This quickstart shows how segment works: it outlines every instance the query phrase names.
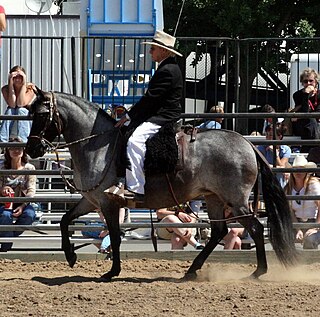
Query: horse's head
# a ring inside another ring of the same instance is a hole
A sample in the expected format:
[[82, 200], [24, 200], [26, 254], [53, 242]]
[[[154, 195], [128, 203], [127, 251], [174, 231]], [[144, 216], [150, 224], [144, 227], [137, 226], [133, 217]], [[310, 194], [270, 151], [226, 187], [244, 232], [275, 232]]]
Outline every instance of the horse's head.
[[30, 133], [26, 147], [26, 152], [33, 158], [39, 157], [44, 155], [49, 146], [56, 136], [60, 135], [61, 131], [61, 120], [60, 120], [55, 101], [55, 97], [53, 93], [49, 93], [41, 91], [38, 87], [35, 91], [36, 97], [33, 103], [29, 107], [29, 114], [32, 119], [32, 125]]

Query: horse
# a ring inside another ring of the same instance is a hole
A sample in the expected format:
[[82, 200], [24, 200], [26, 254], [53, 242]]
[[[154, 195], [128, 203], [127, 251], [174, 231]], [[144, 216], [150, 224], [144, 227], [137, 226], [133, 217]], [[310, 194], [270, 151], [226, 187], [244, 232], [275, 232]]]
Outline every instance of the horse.
[[[166, 175], [148, 175], [146, 179], [144, 207], [154, 209], [172, 206], [203, 196], [205, 200], [211, 229], [211, 238], [200, 253], [196, 257], [184, 276], [190, 279], [196, 278], [197, 272], [210, 254], [227, 233], [227, 227], [224, 211], [226, 206], [249, 233], [256, 244], [257, 268], [249, 277], [257, 278], [268, 271], [263, 234], [264, 228], [249, 206], [249, 200], [252, 190], [254, 190], [254, 202], [259, 198], [258, 179], [259, 170], [261, 175], [263, 196], [265, 203], [269, 226], [271, 243], [280, 262], [286, 267], [293, 266], [296, 262], [296, 253], [293, 230], [288, 202], [284, 193], [268, 164], [251, 143], [238, 133], [227, 130], [211, 130], [197, 135], [196, 141], [187, 143], [183, 168]], [[114, 127], [116, 121], [97, 105], [77, 96], [59, 92], [44, 92], [37, 88], [37, 96], [28, 109], [33, 122], [25, 151], [33, 158], [42, 156], [55, 138], [62, 134], [70, 152], [73, 162], [75, 187], [83, 196], [77, 204], [63, 215], [60, 224], [62, 239], [62, 248], [70, 267], [75, 265], [77, 257], [69, 239], [68, 225], [76, 218], [98, 208], [102, 211], [109, 229], [113, 254], [113, 262], [110, 270], [101, 276], [108, 281], [120, 274], [120, 246], [119, 205], [105, 196], [104, 190], [117, 182], [117, 162], [121, 148], [121, 130]]]

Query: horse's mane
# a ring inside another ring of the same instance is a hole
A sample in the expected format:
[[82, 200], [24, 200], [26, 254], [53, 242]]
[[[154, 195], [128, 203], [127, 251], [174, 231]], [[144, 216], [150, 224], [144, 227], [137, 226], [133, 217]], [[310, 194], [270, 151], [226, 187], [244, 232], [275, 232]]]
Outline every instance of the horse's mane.
[[67, 99], [76, 104], [80, 106], [81, 104], [81, 108], [85, 108], [87, 111], [91, 111], [94, 110], [98, 112], [108, 120], [110, 120], [115, 123], [116, 122], [114, 118], [113, 118], [97, 104], [89, 101], [88, 100], [78, 96], [66, 93], [60, 92], [54, 92], [55, 94], [60, 95], [65, 99]]

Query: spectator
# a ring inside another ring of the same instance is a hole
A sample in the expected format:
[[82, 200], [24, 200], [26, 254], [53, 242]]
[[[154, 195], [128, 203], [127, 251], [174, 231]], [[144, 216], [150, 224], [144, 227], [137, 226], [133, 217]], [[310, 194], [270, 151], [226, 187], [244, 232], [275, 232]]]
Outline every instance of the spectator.
[[[261, 112], [264, 113], [272, 113], [272, 114], [276, 113], [275, 108], [268, 104], [266, 104], [261, 108]], [[266, 135], [266, 130], [267, 126], [269, 126], [273, 124], [273, 118], [269, 118], [271, 117], [264, 119], [264, 123], [262, 131], [262, 135]], [[285, 119], [281, 118], [276, 118], [276, 120], [275, 121], [280, 123]]]
[[[157, 228], [157, 234], [160, 239], [171, 240], [171, 246], [172, 250], [180, 250], [189, 244], [197, 250], [201, 250], [205, 247], [199, 243], [194, 237], [195, 229], [191, 228], [175, 228], [172, 227], [168, 228]], [[190, 213], [182, 211], [179, 206], [179, 208], [175, 210], [170, 210], [166, 208], [156, 210], [158, 219], [161, 223], [192, 223], [196, 222], [196, 218]]]
[[[27, 83], [26, 79], [26, 75], [25, 71], [23, 67], [17, 65], [12, 68], [9, 73], [8, 80], [8, 84], [2, 87], [2, 94], [5, 100], [8, 105], [5, 115], [21, 115], [25, 116], [28, 115], [28, 110], [24, 107], [31, 103], [35, 96], [34, 90], [35, 86], [31, 83]], [[4, 120], [1, 125], [0, 130], [0, 142], [8, 142], [9, 135], [13, 134], [18, 136], [23, 142], [27, 142], [27, 138], [29, 135], [31, 127], [31, 121], [20, 120]]]
[[[300, 113], [319, 112], [320, 110], [320, 93], [318, 89], [318, 74], [315, 70], [310, 68], [305, 68], [302, 72], [300, 76], [300, 81], [303, 86], [303, 88], [295, 92], [293, 95], [295, 106], [290, 112], [302, 112]], [[311, 118], [302, 118], [300, 119], [292, 119], [292, 126], [293, 134], [297, 136], [301, 136], [302, 139], [319, 139], [319, 130], [318, 125], [319, 119]], [[308, 152], [311, 147], [302, 147], [301, 152]]]
[[[290, 201], [293, 222], [306, 223], [320, 223], [320, 214], [319, 210], [320, 204], [320, 200], [299, 200], [298, 195], [305, 195], [309, 196], [320, 195], [320, 180], [312, 175], [311, 173], [301, 172], [295, 172], [291, 174], [288, 184], [285, 187], [286, 194], [291, 195], [297, 195], [296, 200]], [[318, 228], [306, 229], [300, 228], [302, 229], [296, 229], [296, 239], [303, 244], [303, 249], [317, 249], [320, 242], [320, 232]], [[304, 156], [299, 155], [295, 159], [292, 166], [298, 168], [315, 168], [317, 164], [307, 161]]]
[[[207, 120], [198, 126], [196, 127], [199, 129], [221, 129], [222, 127], [222, 123], [224, 119], [225, 118], [214, 118], [211, 120]], [[214, 106], [210, 109], [209, 113], [217, 113], [224, 114], [224, 111], [222, 106], [216, 105], [218, 106]]]
[[[1, 32], [5, 31], [6, 29], [6, 18], [5, 11], [3, 7], [3, 6], [0, 5], [0, 64], [1, 65], [2, 50], [1, 46], [2, 46], [1, 36]], [[1, 66], [0, 66], [0, 70], [1, 70]]]
[[[36, 190], [36, 175], [2, 175], [0, 178], [0, 192], [1, 196], [8, 196], [14, 192], [14, 197], [33, 197]], [[31, 225], [35, 218], [35, 211], [32, 205], [28, 203], [14, 203], [7, 209], [4, 205], [0, 207], [0, 224], [3, 225], [13, 225]], [[5, 149], [4, 158], [1, 168], [16, 170], [36, 170], [33, 164], [28, 163], [28, 159], [23, 147], [10, 147]], [[20, 235], [23, 231], [6, 231], [0, 232], [0, 236], [7, 237], [15, 237]], [[2, 243], [0, 250], [2, 252], [6, 252], [12, 248], [12, 243]], [[18, 137], [10, 139], [10, 142], [22, 142]]]
[[[86, 230], [81, 231], [82, 235], [89, 238], [100, 239], [101, 243], [97, 244], [96, 246], [99, 250], [100, 253], [110, 253], [111, 249], [110, 247], [111, 243], [109, 233], [110, 232], [106, 229], [105, 229], [101, 231], [84, 231]], [[128, 215], [128, 209], [126, 208], [120, 208], [119, 211], [119, 223], [123, 223], [127, 221]], [[88, 226], [94, 226], [100, 224], [106, 224], [106, 222], [103, 215], [99, 209], [98, 212], [101, 221], [99, 222], [94, 222], [90, 221], [86, 222], [87, 227]], [[121, 230], [121, 234], [122, 238], [123, 238], [125, 234], [125, 230]]]
[[224, 249], [227, 250], [237, 249], [241, 249], [242, 241], [243, 236], [245, 231], [243, 228], [229, 228], [228, 230], [228, 234], [223, 238], [224, 242]]
[[[290, 158], [291, 154], [291, 150], [289, 146], [285, 145], [279, 145], [275, 146], [271, 145], [260, 145], [256, 148], [263, 154], [268, 162], [271, 166], [282, 167], [286, 167]], [[275, 131], [276, 131], [276, 140], [282, 140], [284, 134], [286, 130], [286, 126], [281, 123], [277, 123]], [[286, 184], [288, 176], [286, 173], [277, 173], [277, 177], [282, 187]], [[270, 125], [266, 127], [266, 140], [273, 140], [273, 127], [274, 126]], [[274, 153], [276, 160], [274, 165]]]

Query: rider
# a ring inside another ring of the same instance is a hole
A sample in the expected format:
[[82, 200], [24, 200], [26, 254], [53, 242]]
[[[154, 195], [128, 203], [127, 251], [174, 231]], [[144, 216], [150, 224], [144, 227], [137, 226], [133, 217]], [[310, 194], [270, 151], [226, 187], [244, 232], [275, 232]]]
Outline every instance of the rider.
[[122, 127], [126, 121], [131, 120], [128, 129], [132, 127], [136, 127], [127, 144], [127, 155], [132, 169], [126, 169], [126, 190], [121, 182], [107, 189], [105, 192], [109, 198], [118, 200], [121, 205], [126, 203], [124, 196], [131, 197], [137, 201], [143, 201], [145, 180], [144, 169], [144, 160], [146, 149], [145, 141], [158, 132], [161, 127], [168, 123], [178, 121], [181, 114], [181, 102], [183, 87], [183, 81], [181, 71], [175, 60], [175, 55], [183, 56], [174, 49], [175, 37], [161, 31], [156, 31], [152, 42], [145, 42], [141, 44], [151, 44], [150, 52], [153, 62], [158, 62], [159, 66], [149, 83], [148, 89], [143, 97], [126, 113], [114, 127]]

